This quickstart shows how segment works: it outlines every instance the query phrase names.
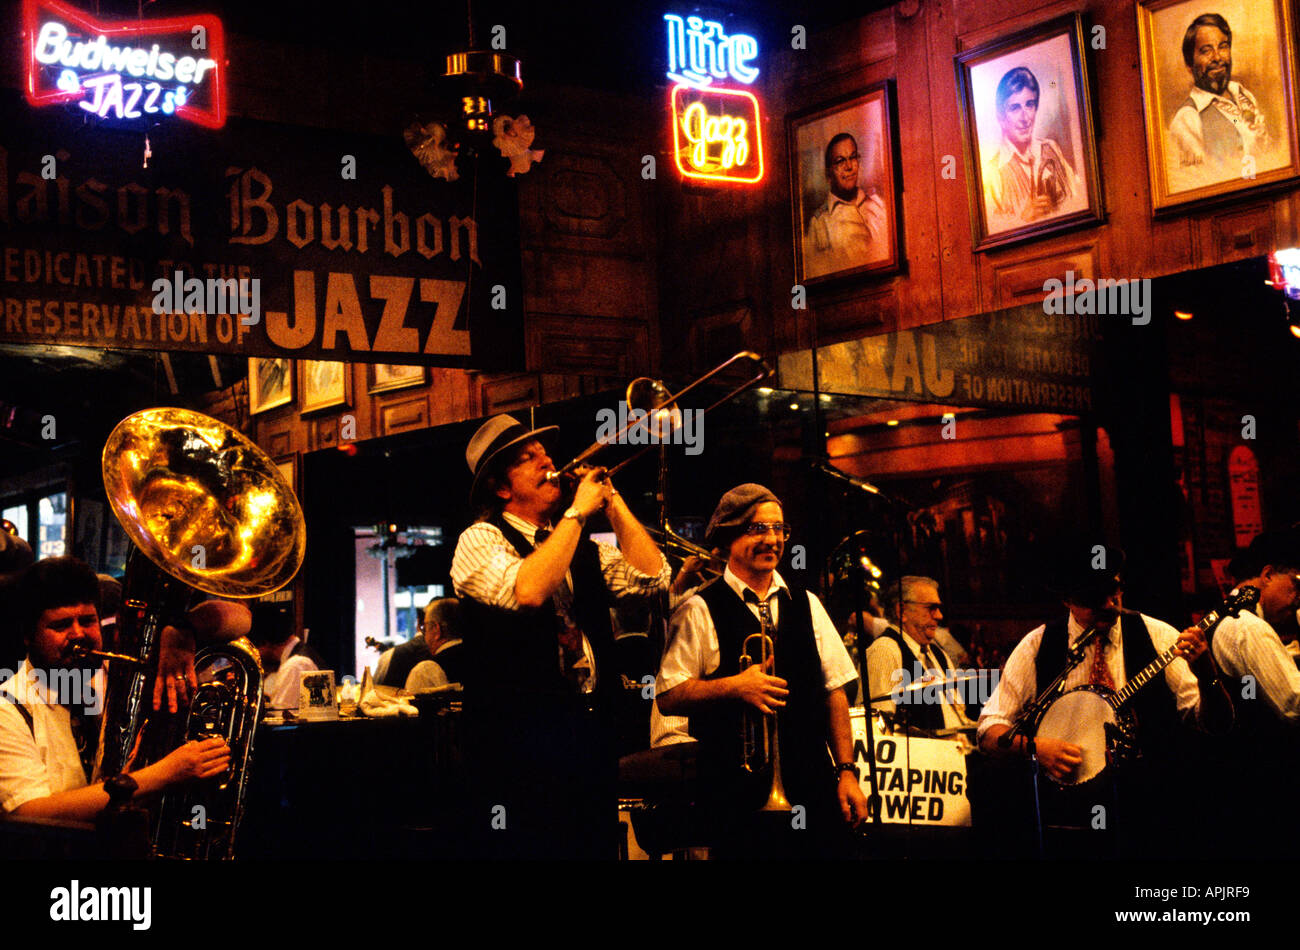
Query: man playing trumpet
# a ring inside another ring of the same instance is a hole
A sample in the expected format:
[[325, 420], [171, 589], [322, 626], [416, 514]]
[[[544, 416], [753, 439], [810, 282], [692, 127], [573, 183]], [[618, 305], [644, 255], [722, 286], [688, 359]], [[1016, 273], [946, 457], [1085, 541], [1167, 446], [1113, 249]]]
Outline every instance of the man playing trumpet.
[[[507, 414], [486, 421], [471, 439], [465, 456], [474, 478], [470, 499], [481, 515], [459, 538], [451, 569], [452, 582], [465, 607], [465, 684], [466, 754], [471, 783], [470, 835], [482, 832], [474, 851], [505, 857], [615, 857], [612, 832], [616, 828], [615, 761], [610, 743], [610, 707], [622, 684], [609, 667], [613, 643], [609, 607], [613, 597], [646, 596], [667, 589], [669, 565], [601, 468], [583, 473], [570, 500], [566, 500], [543, 440], [558, 430], [553, 426], [529, 431]], [[619, 549], [584, 537], [588, 519], [603, 510], [619, 542]]]
[[[859, 825], [867, 816], [867, 803], [855, 776], [846, 686], [857, 678], [851, 659], [816, 594], [788, 584], [776, 570], [789, 532], [779, 500], [767, 488], [753, 483], [737, 486], [722, 497], [709, 523], [705, 542], [728, 552], [724, 577], [683, 603], [670, 622], [670, 639], [657, 680], [656, 699], [664, 716], [689, 716], [689, 733], [700, 741], [700, 777], [719, 820], [731, 826], [720, 843], [740, 853], [753, 846], [790, 847], [797, 853], [832, 850], [843, 843], [844, 824]], [[791, 806], [805, 806], [806, 826], [792, 820], [772, 824], [807, 832], [784, 842], [747, 840], [747, 813], [775, 793], [782, 784]], [[754, 782], [748, 778], [743, 764], [744, 715], [769, 716], [768, 731], [779, 748], [780, 781]], [[774, 662], [760, 662], [741, 670], [745, 640], [758, 631], [772, 636]], [[829, 739], [834, 761], [826, 753]]]

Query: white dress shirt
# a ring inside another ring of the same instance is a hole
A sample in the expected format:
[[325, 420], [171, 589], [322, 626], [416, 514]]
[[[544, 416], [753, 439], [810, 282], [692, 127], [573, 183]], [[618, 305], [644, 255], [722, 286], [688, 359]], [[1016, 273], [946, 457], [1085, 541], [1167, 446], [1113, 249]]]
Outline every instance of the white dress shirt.
[[869, 193], [860, 187], [849, 202], [830, 193], [826, 202], [812, 216], [804, 243], [805, 273], [811, 278], [885, 259], [889, 256], [888, 212], [881, 196], [873, 190]]
[[[691, 679], [699, 679], [716, 671], [721, 663], [719, 640], [709, 609], [701, 596], [696, 595], [679, 607], [670, 620], [669, 641], [656, 682], [656, 697]], [[824, 607], [814, 593], [808, 590], [814, 636], [821, 663], [824, 685], [827, 693], [856, 680], [856, 670], [841, 639]], [[651, 714], [651, 745], [656, 747], [693, 739], [687, 732], [690, 717], [666, 716], [660, 713], [656, 699]], [[789, 589], [779, 573], [775, 572], [767, 595], [773, 622], [779, 623], [779, 598], [774, 596], [779, 589]], [[727, 567], [721, 579], [741, 598], [749, 587]], [[759, 604], [745, 601], [746, 606], [755, 617], [759, 617]]]
[[293, 649], [302, 641], [294, 635], [284, 645], [281, 655], [282, 659], [278, 670], [269, 674], [264, 681], [263, 691], [269, 698], [268, 708], [277, 709], [295, 709], [299, 708], [301, 677], [304, 672], [315, 672], [318, 668], [313, 660], [303, 655], [289, 656]]
[[[1274, 715], [1289, 725], [1300, 725], [1300, 671], [1291, 655], [1272, 626], [1256, 613], [1243, 611], [1236, 617], [1223, 618], [1212, 637], [1214, 658], [1223, 672], [1230, 676], [1240, 678], [1249, 675], [1255, 679], [1257, 697], [1262, 697]], [[1234, 694], [1233, 703], [1250, 702]]]
[[[903, 653], [892, 638], [880, 635], [868, 648], [866, 658], [868, 669], [868, 697], [890, 694], [906, 683], [916, 682], [916, 673], [911, 656], [904, 662]], [[949, 691], [939, 691], [945, 728], [969, 727], [973, 725], [961, 709], [949, 701]], [[918, 656], [923, 656], [921, 644], [905, 631], [898, 631], [908, 648]], [[893, 714], [898, 706], [891, 698], [872, 703], [874, 708]], [[937, 665], [938, 655], [931, 647], [931, 652], [936, 662], [923, 662], [923, 668], [927, 671]], [[923, 690], [911, 694], [913, 703], [919, 703]], [[899, 676], [899, 670], [906, 670], [907, 678]]]
[[[1016, 647], [1007, 661], [999, 682], [980, 715], [977, 734], [981, 739], [992, 725], [1012, 725], [1025, 706], [1037, 698], [1036, 658], [1045, 628], [1040, 626], [1028, 634]], [[1165, 684], [1175, 698], [1178, 711], [1186, 723], [1193, 723], [1199, 708], [1200, 694], [1196, 678], [1184, 660], [1176, 657], [1163, 671]], [[1110, 642], [1106, 649], [1107, 666], [1115, 689], [1119, 691], [1127, 682], [1123, 660], [1122, 632], [1118, 621], [1110, 632]], [[1180, 632], [1168, 624], [1141, 614], [1157, 655], [1173, 646]], [[1100, 640], [1094, 640], [1085, 650], [1084, 658], [1070, 673], [1065, 682], [1065, 690], [1089, 684], [1096, 651], [1102, 646]], [[1071, 614], [1068, 621], [1068, 640], [1071, 648], [1085, 632]], [[1044, 684], [1056, 676], [1060, 670], [1044, 670]], [[1158, 688], [1148, 684], [1147, 689]]]
[[0, 685], [1, 689], [18, 699], [32, 716], [31, 728], [13, 703], [0, 699], [0, 811], [10, 812], [28, 802], [62, 792], [84, 787], [88, 785], [73, 733], [70, 713], [67, 708], [49, 701], [45, 685], [25, 659], [16, 674]]

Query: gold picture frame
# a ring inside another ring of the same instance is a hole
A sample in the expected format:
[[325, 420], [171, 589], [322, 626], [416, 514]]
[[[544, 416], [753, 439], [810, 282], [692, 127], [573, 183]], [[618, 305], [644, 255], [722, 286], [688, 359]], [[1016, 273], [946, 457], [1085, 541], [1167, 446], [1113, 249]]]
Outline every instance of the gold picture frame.
[[351, 365], [343, 362], [329, 361], [301, 360], [297, 366], [301, 390], [300, 402], [302, 415], [351, 404]]
[[250, 414], [256, 414], [271, 410], [291, 403], [293, 399], [293, 360], [288, 358], [270, 358], [250, 357], [248, 363], [248, 383]]
[[1142, 0], [1136, 8], [1152, 211], [1155, 215], [1185, 210], [1236, 195], [1300, 178], [1300, 140], [1298, 136], [1296, 42], [1290, 0], [1228, 0], [1208, 6], [1191, 0]]
[[376, 363], [367, 364], [368, 394], [374, 394], [409, 388], [425, 384], [428, 380], [427, 367], [416, 365]]

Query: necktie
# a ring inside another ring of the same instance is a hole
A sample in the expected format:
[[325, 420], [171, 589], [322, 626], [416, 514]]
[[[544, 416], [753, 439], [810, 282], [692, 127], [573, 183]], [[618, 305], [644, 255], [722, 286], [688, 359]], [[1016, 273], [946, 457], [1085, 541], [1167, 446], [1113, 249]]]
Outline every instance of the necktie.
[[1094, 644], [1094, 660], [1090, 674], [1090, 684], [1102, 686], [1114, 690], [1114, 684], [1106, 658], [1106, 649], [1109, 641], [1105, 635], [1099, 634]]
[[[552, 600], [559, 621], [557, 637], [557, 653], [561, 674], [580, 692], [588, 692], [592, 673], [583, 648], [584, 635], [575, 618], [573, 606], [573, 593], [566, 582], [560, 586]], [[534, 547], [542, 544], [553, 532], [548, 528], [537, 528], [534, 537]]]

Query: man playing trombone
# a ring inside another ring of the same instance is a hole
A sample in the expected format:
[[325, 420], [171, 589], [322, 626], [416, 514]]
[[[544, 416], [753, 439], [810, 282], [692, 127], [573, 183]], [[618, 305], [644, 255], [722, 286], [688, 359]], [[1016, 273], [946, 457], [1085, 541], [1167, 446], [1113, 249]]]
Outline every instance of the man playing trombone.
[[[670, 639], [656, 684], [656, 698], [664, 716], [688, 716], [690, 734], [700, 741], [700, 780], [716, 818], [727, 828], [719, 842], [734, 854], [784, 848], [806, 855], [842, 844], [844, 823], [857, 825], [867, 817], [867, 804], [855, 774], [846, 685], [857, 679], [851, 659], [816, 594], [788, 584], [776, 570], [789, 534], [779, 499], [765, 487], [749, 482], [724, 494], [707, 526], [706, 543], [728, 552], [723, 579], [705, 588], [678, 608], [670, 622]], [[804, 824], [790, 814], [770, 824], [780, 834], [760, 841], [750, 835], [749, 812], [760, 807], [766, 812], [803, 806]], [[752, 648], [756, 634], [770, 636], [768, 656]], [[743, 653], [758, 660], [745, 668]], [[834, 760], [827, 756], [828, 739]]]
[[[465, 683], [466, 751], [471, 781], [471, 834], [486, 832], [473, 844], [501, 857], [615, 857], [612, 832], [616, 826], [615, 761], [609, 742], [609, 708], [622, 683], [608, 666], [613, 643], [609, 612], [612, 597], [647, 596], [667, 588], [670, 568], [659, 550], [600, 468], [583, 473], [567, 502], [543, 440], [556, 431], [554, 426], [529, 431], [507, 414], [486, 421], [471, 439], [465, 457], [474, 477], [470, 500], [481, 515], [459, 538], [451, 569], [452, 582], [465, 607]], [[585, 538], [587, 520], [603, 510], [619, 542], [619, 549]]]

